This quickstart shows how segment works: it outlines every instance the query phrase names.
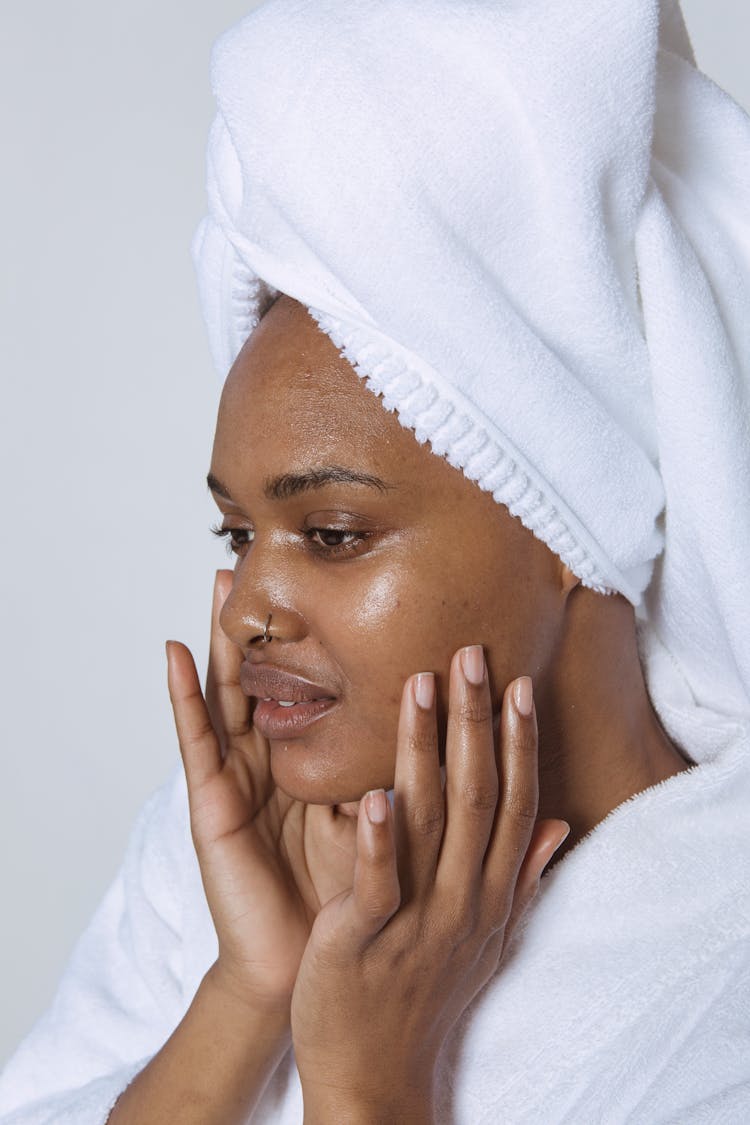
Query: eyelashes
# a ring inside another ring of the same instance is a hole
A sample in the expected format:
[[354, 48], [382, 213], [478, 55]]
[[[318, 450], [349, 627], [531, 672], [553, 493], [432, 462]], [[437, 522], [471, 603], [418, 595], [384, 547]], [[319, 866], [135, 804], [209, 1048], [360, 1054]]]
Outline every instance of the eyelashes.
[[[248, 546], [252, 539], [248, 538], [252, 533], [244, 529], [224, 527], [213, 525], [209, 528], [213, 535], [225, 540], [225, 546], [228, 555], [239, 554], [244, 546]], [[242, 542], [240, 537], [244, 535], [246, 537]]]
[[[372, 536], [372, 532], [330, 527], [317, 527], [300, 530], [309, 551], [321, 557], [333, 558], [356, 553]], [[254, 540], [254, 533], [251, 529], [214, 526], [209, 529], [213, 534], [225, 540], [227, 553], [242, 557]]]

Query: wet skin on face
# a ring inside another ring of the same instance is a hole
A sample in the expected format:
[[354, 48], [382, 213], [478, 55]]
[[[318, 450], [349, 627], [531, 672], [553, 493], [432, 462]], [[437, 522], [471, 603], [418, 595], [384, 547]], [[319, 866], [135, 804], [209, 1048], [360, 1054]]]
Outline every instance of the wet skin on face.
[[[365, 385], [301, 304], [284, 295], [276, 301], [246, 343], [226, 380], [218, 416], [210, 476], [223, 527], [230, 530], [237, 555], [233, 588], [222, 612], [221, 625], [232, 641], [258, 661], [257, 639], [271, 613], [273, 642], [263, 647], [262, 660], [326, 687], [338, 702], [330, 712], [294, 737], [271, 741], [271, 765], [276, 784], [290, 795], [309, 802], [331, 804], [356, 800], [370, 788], [393, 786], [399, 702], [405, 677], [420, 670], [436, 672], [439, 698], [445, 698], [451, 655], [464, 644], [484, 645], [494, 704], [498, 710], [507, 682], [526, 673], [534, 679], [538, 713], [546, 698], [558, 737], [560, 717], [552, 703], [559, 659], [571, 646], [570, 594], [579, 584], [557, 557], [492, 497], [414, 437]], [[586, 592], [599, 603], [615, 601]], [[566, 815], [559, 807], [545, 815]]]
[[[507, 682], [519, 674], [541, 675], [548, 660], [561, 600], [553, 580], [560, 566], [549, 550], [480, 488], [414, 438], [365, 385], [301, 305], [284, 296], [273, 305], [243, 349], [227, 380], [219, 412], [210, 474], [232, 500], [215, 492], [225, 527], [233, 529], [238, 556], [233, 589], [222, 614], [222, 626], [234, 642], [246, 650], [272, 612], [272, 642], [264, 653], [268, 662], [330, 688], [339, 701], [337, 708], [299, 737], [271, 747], [275, 781], [292, 796], [325, 804], [357, 799], [369, 788], [392, 786], [398, 713], [404, 679], [413, 672], [434, 671], [444, 689], [452, 653], [464, 644], [485, 644], [497, 706]], [[330, 468], [349, 470], [364, 483], [324, 479]]]

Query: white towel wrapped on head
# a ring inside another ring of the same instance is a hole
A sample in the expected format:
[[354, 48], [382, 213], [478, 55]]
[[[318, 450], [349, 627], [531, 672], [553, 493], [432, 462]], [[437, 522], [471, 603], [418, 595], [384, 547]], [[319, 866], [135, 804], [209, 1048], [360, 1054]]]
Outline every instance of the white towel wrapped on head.
[[664, 0], [526, 0], [443, 0], [405, 4], [397, 0], [269, 0], [217, 41], [211, 70], [218, 109], [209, 147], [209, 213], [195, 236], [194, 251], [213, 355], [222, 377], [272, 296], [280, 290], [303, 302], [371, 387], [414, 433], [501, 501], [596, 591], [621, 591], [637, 607], [643, 629], [665, 645], [697, 701], [738, 716], [750, 713], [750, 429], [750, 121], [738, 105], [695, 68], [678, 4]]

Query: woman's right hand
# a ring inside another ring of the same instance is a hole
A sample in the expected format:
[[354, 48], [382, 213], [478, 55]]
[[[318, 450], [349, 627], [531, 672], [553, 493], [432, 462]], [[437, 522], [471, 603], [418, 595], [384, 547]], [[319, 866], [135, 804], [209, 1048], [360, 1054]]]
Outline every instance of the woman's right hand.
[[190, 650], [178, 641], [167, 642], [168, 682], [188, 790], [192, 834], [207, 900], [218, 937], [219, 957], [212, 969], [215, 979], [256, 1006], [288, 1011], [299, 965], [317, 912], [329, 899], [352, 886], [356, 841], [356, 821], [326, 806], [304, 805], [277, 790], [270, 772], [268, 744], [250, 724], [250, 701], [240, 689], [239, 675], [242, 653], [222, 632], [218, 617], [232, 582], [232, 571], [217, 571], [213, 601], [210, 653], [205, 700]]

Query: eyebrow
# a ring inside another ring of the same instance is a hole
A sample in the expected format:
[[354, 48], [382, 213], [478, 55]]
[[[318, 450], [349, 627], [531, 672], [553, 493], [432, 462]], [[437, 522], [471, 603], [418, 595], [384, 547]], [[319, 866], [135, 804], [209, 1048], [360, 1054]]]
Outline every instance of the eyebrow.
[[[366, 486], [384, 492], [394, 487], [377, 476], [337, 465], [327, 465], [299, 472], [282, 474], [276, 477], [266, 479], [264, 486], [264, 494], [267, 499], [284, 500], [304, 492], [320, 488], [330, 484], [353, 484]], [[230, 490], [210, 471], [207, 476], [207, 483], [210, 490], [228, 501], [233, 502]]]

